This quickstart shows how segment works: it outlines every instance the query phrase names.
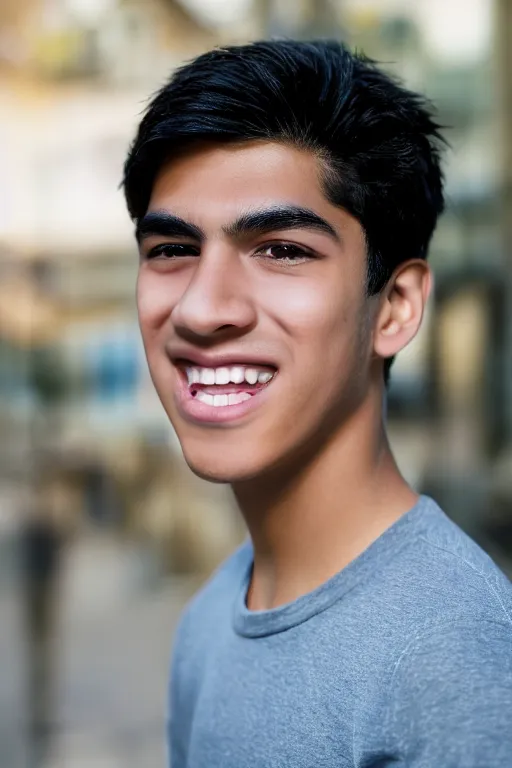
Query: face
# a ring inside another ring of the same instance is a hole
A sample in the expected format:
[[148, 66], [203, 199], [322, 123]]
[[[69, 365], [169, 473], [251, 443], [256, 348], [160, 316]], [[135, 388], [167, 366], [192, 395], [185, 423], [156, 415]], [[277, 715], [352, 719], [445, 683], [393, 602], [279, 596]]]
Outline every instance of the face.
[[137, 294], [140, 325], [153, 383], [178, 436], [188, 465], [199, 475], [213, 481], [233, 483], [258, 477], [279, 467], [286, 467], [341, 428], [368, 393], [372, 333], [366, 294], [366, 254], [363, 230], [355, 218], [329, 203], [322, 192], [319, 161], [310, 153], [279, 144], [255, 142], [238, 145], [202, 146], [165, 165], [156, 180], [146, 217], [137, 226], [141, 257]]

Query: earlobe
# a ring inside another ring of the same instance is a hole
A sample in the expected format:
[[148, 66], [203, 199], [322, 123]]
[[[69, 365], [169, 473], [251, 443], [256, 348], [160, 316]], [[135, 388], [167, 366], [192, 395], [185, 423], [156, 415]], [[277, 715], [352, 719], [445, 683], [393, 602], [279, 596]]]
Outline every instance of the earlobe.
[[425, 307], [431, 288], [431, 272], [426, 262], [422, 260], [415, 260], [404, 263], [395, 271], [386, 288], [378, 315], [374, 337], [374, 350], [377, 357], [386, 358], [394, 356], [410, 342], [416, 335], [421, 325]]

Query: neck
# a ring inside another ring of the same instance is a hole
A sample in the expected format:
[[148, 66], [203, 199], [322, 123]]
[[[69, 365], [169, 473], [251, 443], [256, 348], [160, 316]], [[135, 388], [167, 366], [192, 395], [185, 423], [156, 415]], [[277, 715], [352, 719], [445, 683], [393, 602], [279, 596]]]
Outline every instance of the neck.
[[287, 468], [277, 469], [262, 478], [237, 484], [232, 488], [249, 530], [254, 548], [254, 570], [247, 600], [249, 609], [258, 610], [269, 609], [294, 600], [322, 584], [360, 554], [394, 522], [415, 504], [417, 497], [400, 474], [391, 451], [382, 419], [381, 398], [368, 399], [314, 454], [294, 458]]

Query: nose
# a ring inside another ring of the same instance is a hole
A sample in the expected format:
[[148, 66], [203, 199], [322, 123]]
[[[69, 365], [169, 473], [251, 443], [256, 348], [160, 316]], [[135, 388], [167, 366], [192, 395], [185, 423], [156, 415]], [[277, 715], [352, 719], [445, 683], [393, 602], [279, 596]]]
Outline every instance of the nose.
[[231, 336], [249, 330], [256, 323], [256, 309], [253, 301], [248, 293], [248, 287], [243, 265], [237, 255], [219, 247], [213, 247], [202, 251], [198, 264], [188, 285], [172, 312], [171, 319], [177, 333], [188, 338], [194, 337], [196, 341], [206, 341], [213, 338], [217, 339], [224, 336]]

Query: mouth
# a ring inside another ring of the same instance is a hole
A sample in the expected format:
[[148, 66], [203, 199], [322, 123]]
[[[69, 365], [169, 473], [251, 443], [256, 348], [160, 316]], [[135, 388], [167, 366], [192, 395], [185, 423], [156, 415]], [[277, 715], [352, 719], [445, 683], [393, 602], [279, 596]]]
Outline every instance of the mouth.
[[216, 423], [237, 420], [263, 402], [265, 393], [277, 376], [277, 368], [268, 365], [238, 362], [233, 364], [216, 367], [205, 367], [184, 359], [175, 361], [175, 366], [178, 372], [179, 384], [177, 395], [179, 409], [185, 417], [193, 421]]

